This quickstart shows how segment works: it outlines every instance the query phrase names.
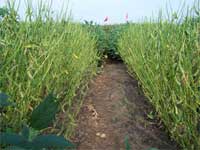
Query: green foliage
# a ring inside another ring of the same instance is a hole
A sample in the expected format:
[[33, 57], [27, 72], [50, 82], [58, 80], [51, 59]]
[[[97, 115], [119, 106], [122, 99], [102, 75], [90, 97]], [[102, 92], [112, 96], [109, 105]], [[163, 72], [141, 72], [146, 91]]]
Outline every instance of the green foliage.
[[104, 42], [108, 45], [106, 45], [104, 54], [109, 56], [109, 58], [114, 59], [120, 59], [119, 53], [118, 50], [118, 40], [121, 34], [126, 28], [127, 24], [123, 24], [125, 25], [110, 25], [104, 26], [102, 27], [106, 34], [105, 36], [105, 40]]
[[40, 130], [44, 128], [47, 128], [52, 122], [55, 118], [55, 114], [57, 113], [59, 104], [58, 105], [58, 100], [52, 95], [54, 94], [49, 94], [45, 99], [45, 100], [40, 103], [34, 110], [32, 113], [31, 117], [30, 118], [30, 126], [34, 128], [35, 129]]
[[34, 149], [50, 148], [56, 149], [57, 148], [61, 148], [59, 149], [64, 148], [62, 149], [66, 148], [64, 149], [69, 148], [73, 148], [74, 146], [71, 142], [67, 141], [64, 137], [53, 135], [40, 135], [42, 136], [38, 136], [34, 139], [33, 139], [32, 143], [32, 147], [36, 148]]
[[12, 145], [16, 146], [16, 145], [20, 147], [28, 147], [29, 145], [28, 146], [28, 141], [22, 136], [17, 134], [11, 133], [0, 133], [0, 144], [3, 145]]
[[7, 133], [0, 133], [0, 144], [3, 145], [9, 145], [16, 146], [15, 148], [13, 147], [12, 149], [16, 149], [22, 148], [26, 150], [43, 150], [44, 148], [47, 149], [54, 149], [54, 150], [59, 148], [60, 150], [63, 149], [63, 150], [68, 148], [69, 149], [74, 148], [74, 145], [63, 137], [62, 136], [50, 135], [40, 135], [36, 136], [33, 140], [29, 140], [23, 136], [22, 135]]
[[0, 108], [3, 108], [8, 106], [11, 105], [11, 102], [8, 101], [9, 97], [9, 96], [3, 93], [0, 93]]
[[[30, 125], [36, 129], [29, 128], [25, 125], [22, 130], [20, 136], [19, 134], [11, 133], [3, 133], [5, 132], [0, 133], [0, 145], [8, 148], [5, 148], [11, 150], [16, 150], [21, 148], [25, 150], [35, 150], [52, 149], [58, 149], [74, 148], [74, 145], [63, 137], [62, 136], [50, 135], [38, 135], [38, 132], [35, 131], [35, 129], [41, 130], [48, 127], [49, 123], [52, 122], [55, 117], [58, 108], [56, 98], [51, 94], [49, 94], [45, 99], [33, 112], [31, 117], [31, 121]], [[5, 94], [0, 94], [3, 95], [4, 100], [8, 98], [9, 97]], [[49, 116], [50, 115], [52, 117], [46, 117], [45, 115]], [[13, 147], [6, 147], [8, 146], [15, 146]], [[54, 109], [50, 108], [54, 107]], [[47, 114], [47, 112], [49, 113], [51, 114]], [[54, 105], [55, 105], [57, 106], [53, 106]]]
[[95, 24], [95, 23], [91, 21], [89, 22], [90, 21], [85, 21], [85, 24], [84, 22], [83, 27], [87, 29], [87, 31], [91, 33], [91, 36], [95, 38], [96, 40], [96, 46], [100, 54], [103, 55], [107, 48], [106, 37], [106, 33], [103, 29], [101, 25]]
[[120, 36], [120, 35], [126, 28], [127, 24], [123, 25], [107, 25], [105, 26], [94, 24], [94, 22], [90, 21], [91, 22], [85, 21], [84, 27], [87, 28], [88, 31], [92, 33], [92, 35], [97, 41], [96, 45], [98, 50], [101, 55], [101, 56], [106, 55], [110, 58], [113, 59], [120, 59], [120, 57], [118, 51], [118, 40]]
[[5, 150], [27, 150], [25, 149], [13, 146], [11, 146], [4, 149]]
[[9, 15], [4, 18], [0, 23], [0, 91], [6, 92], [10, 97], [10, 101], [15, 103], [16, 105], [15, 109], [7, 109], [5, 113], [1, 118], [3, 121], [0, 125], [0, 127], [6, 128], [7, 127], [11, 128], [15, 131], [19, 130], [22, 125], [27, 123], [33, 109], [36, 108], [47, 94], [53, 91], [57, 94], [56, 96], [59, 100], [59, 105], [63, 107], [58, 109], [66, 112], [69, 117], [67, 126], [61, 131], [64, 132], [66, 137], [71, 134], [75, 116], [78, 112], [72, 111], [72, 104], [77, 91], [82, 85], [86, 85], [87, 82], [96, 71], [98, 57], [95, 45], [96, 41], [86, 29], [79, 24], [73, 23], [64, 14], [60, 16], [58, 20], [52, 19], [51, 13], [47, 6], [40, 5], [41, 9], [33, 11], [29, 4], [25, 15], [26, 17], [24, 21], [19, 21], [18, 16], [12, 5], [9, 9]]
[[0, 9], [0, 18], [4, 18], [5, 16], [9, 14], [9, 9], [8, 11], [7, 7], [3, 7], [1, 8]]
[[24, 138], [29, 139], [30, 133], [30, 131], [28, 127], [26, 126], [24, 126], [21, 132], [21, 134]]
[[200, 85], [200, 48], [199, 39], [200, 31], [199, 29], [200, 25], [197, 20], [194, 24], [189, 17], [182, 23], [176, 18], [171, 19], [171, 21], [164, 21], [161, 17], [156, 21], [153, 22], [149, 21], [139, 24], [130, 24], [127, 31], [123, 33], [123, 34], [119, 41], [119, 49], [121, 57], [127, 65], [130, 71], [135, 73], [143, 88], [145, 94], [154, 106], [156, 111], [170, 133], [172, 138], [176, 140], [184, 149], [200, 149], [200, 135], [198, 131], [200, 116], [199, 110], [200, 104], [200, 93], [199, 89]]
[[126, 135], [125, 140], [125, 149], [127, 150], [131, 150], [131, 146], [129, 142], [129, 139]]

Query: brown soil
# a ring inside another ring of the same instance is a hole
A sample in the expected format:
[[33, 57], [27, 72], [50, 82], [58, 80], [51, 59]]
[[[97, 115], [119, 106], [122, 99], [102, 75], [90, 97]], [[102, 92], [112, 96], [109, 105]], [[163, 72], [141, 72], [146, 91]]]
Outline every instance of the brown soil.
[[153, 147], [162, 150], [176, 150], [178, 149], [175, 143], [171, 141], [167, 135], [160, 127], [155, 119], [151, 120], [148, 115], [152, 110], [151, 106], [143, 95], [138, 85], [137, 81], [130, 76], [129, 75], [125, 66], [121, 63], [113, 62], [105, 64], [103, 71], [90, 83], [88, 92], [78, 118], [78, 125], [75, 136], [74, 141], [78, 146], [78, 150], [125, 150], [125, 139], [129, 137], [129, 142], [131, 146], [131, 150], [145, 150]]

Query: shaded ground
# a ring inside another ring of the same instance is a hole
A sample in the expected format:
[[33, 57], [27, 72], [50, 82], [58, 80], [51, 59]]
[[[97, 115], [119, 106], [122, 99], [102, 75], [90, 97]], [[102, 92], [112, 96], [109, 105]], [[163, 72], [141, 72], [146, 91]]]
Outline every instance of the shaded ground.
[[152, 109], [143, 95], [141, 91], [138, 87], [137, 81], [130, 77], [126, 70], [126, 68], [123, 64], [114, 62], [106, 63], [101, 74], [96, 77], [90, 84], [89, 89], [82, 108], [78, 118], [78, 126], [74, 140], [78, 146], [78, 150], [125, 150], [125, 138], [129, 136], [129, 142], [131, 146], [131, 150], [145, 150], [149, 148], [153, 147], [157, 148], [161, 150], [177, 150], [176, 144], [170, 141], [168, 137], [165, 132], [163, 132], [155, 122], [147, 117]]

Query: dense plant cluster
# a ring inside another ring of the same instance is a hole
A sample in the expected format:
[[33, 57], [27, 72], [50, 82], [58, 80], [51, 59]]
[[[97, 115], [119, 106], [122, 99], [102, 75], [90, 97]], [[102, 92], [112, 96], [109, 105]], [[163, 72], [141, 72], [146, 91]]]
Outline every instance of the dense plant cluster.
[[[77, 89], [91, 77], [95, 72], [97, 59], [96, 42], [94, 38], [79, 24], [72, 23], [69, 18], [62, 17], [58, 20], [53, 19], [50, 12], [46, 6], [41, 5], [34, 14], [30, 7], [28, 7], [25, 21], [19, 21], [18, 13], [16, 13], [14, 4], [9, 3], [9, 14], [4, 17], [0, 23], [0, 91], [8, 94], [16, 105], [15, 109], [8, 109], [1, 119], [3, 119], [4, 123], [0, 125], [1, 128], [4, 127], [12, 128], [14, 130], [18, 130], [23, 123], [26, 123], [29, 118], [31, 112], [42, 100], [47, 94], [53, 91], [59, 100], [59, 105], [61, 110], [66, 112], [69, 118], [68, 122], [71, 127], [74, 123], [75, 112], [71, 111], [73, 100], [76, 94]], [[68, 136], [72, 131], [70, 127], [66, 127], [62, 132]]]
[[[0, 148], [6, 150], [51, 150], [49, 149], [70, 150], [75, 149], [75, 145], [73, 145], [70, 141], [66, 140], [63, 136], [59, 136], [51, 134], [41, 135], [40, 131], [41, 131], [49, 126], [53, 121], [58, 110], [58, 102], [56, 98], [51, 92], [35, 109], [34, 109], [30, 117], [30, 121], [29, 121], [28, 125], [23, 125], [23, 127], [20, 132], [21, 133], [15, 133], [10, 131], [6, 131], [6, 128], [1, 129], [0, 134]], [[14, 103], [9, 101], [9, 96], [4, 93], [0, 93], [0, 116], [2, 116], [7, 111], [5, 110], [9, 107], [13, 107], [11, 109], [15, 107]]]
[[118, 50], [118, 39], [119, 39], [121, 34], [126, 28], [128, 24], [119, 25], [121, 24], [117, 25], [108, 25], [102, 26], [102, 27], [106, 34], [105, 37], [106, 37], [105, 42], [106, 44], [107, 42], [107, 44], [105, 48], [105, 54], [108, 55], [109, 58], [114, 59], [118, 59], [119, 61], [120, 57]]
[[106, 55], [107, 56], [112, 59], [118, 59], [119, 61], [120, 57], [118, 51], [118, 40], [121, 34], [126, 28], [128, 24], [110, 25], [101, 25], [95, 24], [95, 23], [91, 21], [92, 22], [85, 21], [85, 22], [83, 26], [87, 28], [89, 32], [91, 32], [93, 37], [97, 39], [97, 43], [96, 43], [99, 54], [102, 56]]
[[[129, 68], [130, 72], [135, 73], [141, 84], [146, 95], [154, 106], [159, 116], [174, 139], [185, 149], [200, 149], [200, 134], [199, 130], [200, 124], [200, 115], [199, 111], [200, 103], [200, 43], [200, 28], [199, 13], [196, 13], [196, 19], [187, 16], [183, 23], [177, 18], [173, 18], [169, 21], [164, 21], [161, 16], [156, 22], [149, 22], [149, 21], [139, 24], [134, 25], [130, 24], [127, 31], [123, 33], [123, 35], [119, 41], [119, 47], [120, 55]], [[199, 10], [195, 11], [199, 12]]]

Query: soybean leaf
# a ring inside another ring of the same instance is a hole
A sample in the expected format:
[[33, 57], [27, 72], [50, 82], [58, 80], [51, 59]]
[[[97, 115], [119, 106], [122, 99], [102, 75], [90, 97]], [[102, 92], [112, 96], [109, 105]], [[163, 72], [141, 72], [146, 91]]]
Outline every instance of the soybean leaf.
[[29, 140], [33, 140], [39, 133], [39, 131], [32, 128], [29, 128]]
[[30, 144], [27, 139], [22, 136], [12, 133], [0, 133], [0, 145], [9, 145], [25, 148], [30, 148]]
[[2, 18], [9, 14], [9, 10], [5, 7], [1, 8], [0, 9], [0, 17], [2, 17]]
[[131, 150], [131, 146], [130, 145], [128, 136], [125, 137], [125, 142], [126, 150]]
[[9, 96], [3, 93], [0, 93], [0, 108], [6, 107], [12, 104], [11, 103], [11, 102], [8, 101], [9, 97]]
[[50, 148], [73, 148], [75, 147], [71, 142], [67, 140], [63, 137], [62, 136], [50, 135], [40, 135], [42, 136], [37, 136], [32, 142], [33, 148], [35, 149]]
[[198, 120], [197, 125], [197, 129], [199, 136], [200, 134], [200, 120]]
[[24, 126], [21, 132], [22, 136], [28, 140], [29, 138], [29, 137], [30, 133], [29, 135], [30, 131], [29, 128], [26, 126]]
[[58, 109], [58, 104], [57, 100], [53, 95], [52, 93], [48, 95], [44, 100], [44, 101], [39, 104], [37, 108], [33, 110], [30, 120], [30, 126], [35, 129], [40, 130], [48, 127], [52, 122], [55, 117], [55, 115]]
[[23, 148], [13, 146], [11, 146], [4, 149], [5, 150], [28, 150]]

